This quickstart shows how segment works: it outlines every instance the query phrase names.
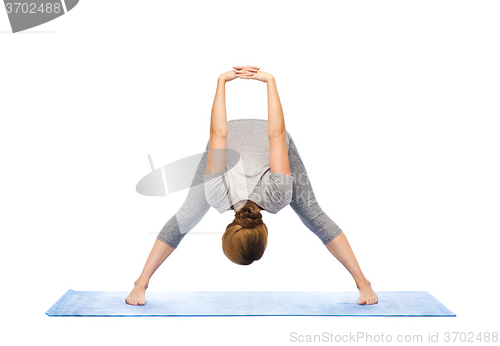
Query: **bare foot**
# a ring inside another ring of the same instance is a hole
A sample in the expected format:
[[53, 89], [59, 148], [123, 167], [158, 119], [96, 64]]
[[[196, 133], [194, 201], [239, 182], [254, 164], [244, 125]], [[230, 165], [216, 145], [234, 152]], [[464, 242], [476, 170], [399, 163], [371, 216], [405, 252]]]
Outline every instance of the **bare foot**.
[[358, 304], [361, 305], [368, 305], [377, 304], [378, 302], [378, 298], [376, 294], [371, 287], [371, 283], [367, 280], [365, 284], [359, 285], [357, 286], [360, 292], [360, 295], [358, 299]]
[[126, 303], [132, 305], [145, 305], [146, 302], [145, 297], [145, 290], [147, 289], [148, 285], [141, 284], [136, 280], [134, 283], [134, 288], [125, 300]]

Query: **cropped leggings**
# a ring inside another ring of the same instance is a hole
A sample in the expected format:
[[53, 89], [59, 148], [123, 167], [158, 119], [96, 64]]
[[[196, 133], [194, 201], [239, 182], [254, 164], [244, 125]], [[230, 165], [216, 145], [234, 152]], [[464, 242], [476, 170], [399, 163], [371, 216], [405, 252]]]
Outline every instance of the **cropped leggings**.
[[[307, 228], [311, 231], [325, 244], [329, 242], [342, 232], [338, 225], [321, 209], [316, 199], [306, 170], [292, 137], [290, 135], [290, 141], [288, 147], [289, 162], [291, 174], [295, 178], [293, 184], [293, 194], [290, 206], [295, 212]], [[176, 249], [183, 237], [200, 222], [210, 208], [211, 207], [206, 200], [205, 196], [203, 176], [205, 173], [209, 143], [208, 142], [206, 148], [195, 173], [191, 186], [185, 201], [176, 214], [172, 216], [158, 234], [157, 238], [172, 247]]]

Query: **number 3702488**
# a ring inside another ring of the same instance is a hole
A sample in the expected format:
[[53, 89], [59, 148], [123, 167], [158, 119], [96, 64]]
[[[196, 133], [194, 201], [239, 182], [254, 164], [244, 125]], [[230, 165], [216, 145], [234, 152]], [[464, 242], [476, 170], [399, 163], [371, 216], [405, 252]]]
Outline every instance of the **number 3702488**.
[[60, 3], [50, 3], [50, 2], [38, 4], [34, 3], [22, 2], [17, 3], [4, 3], [8, 14], [13, 13], [21, 13], [25, 14], [34, 13], [32, 14], [39, 13], [60, 13], [62, 10]]
[[481, 333], [465, 332], [444, 332], [444, 342], [458, 342], [456, 341], [465, 342], [498, 342], [498, 332], [485, 332]]

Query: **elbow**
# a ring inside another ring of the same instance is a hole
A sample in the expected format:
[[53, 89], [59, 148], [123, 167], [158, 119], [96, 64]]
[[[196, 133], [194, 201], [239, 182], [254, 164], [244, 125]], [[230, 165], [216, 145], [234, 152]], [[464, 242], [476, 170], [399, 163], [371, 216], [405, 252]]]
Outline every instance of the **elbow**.
[[286, 136], [286, 131], [285, 127], [283, 127], [281, 128], [272, 130], [268, 130], [268, 137], [269, 139], [278, 138]]
[[211, 129], [210, 132], [210, 136], [213, 137], [223, 138], [227, 138], [227, 129], [225, 130], [222, 129], [216, 130]]

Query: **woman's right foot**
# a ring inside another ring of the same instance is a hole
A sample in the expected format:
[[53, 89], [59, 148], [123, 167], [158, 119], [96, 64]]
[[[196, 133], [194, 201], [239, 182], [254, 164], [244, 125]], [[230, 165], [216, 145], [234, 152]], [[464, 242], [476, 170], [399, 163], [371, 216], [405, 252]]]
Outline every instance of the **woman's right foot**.
[[358, 299], [358, 304], [361, 305], [368, 305], [377, 304], [378, 302], [378, 298], [376, 294], [371, 287], [371, 283], [367, 280], [362, 284], [358, 285], [357, 286], [360, 292], [360, 295]]
[[145, 292], [148, 286], [149, 285], [140, 284], [137, 280], [134, 284], [134, 288], [125, 300], [126, 303], [132, 305], [145, 305], [146, 302], [145, 297]]

